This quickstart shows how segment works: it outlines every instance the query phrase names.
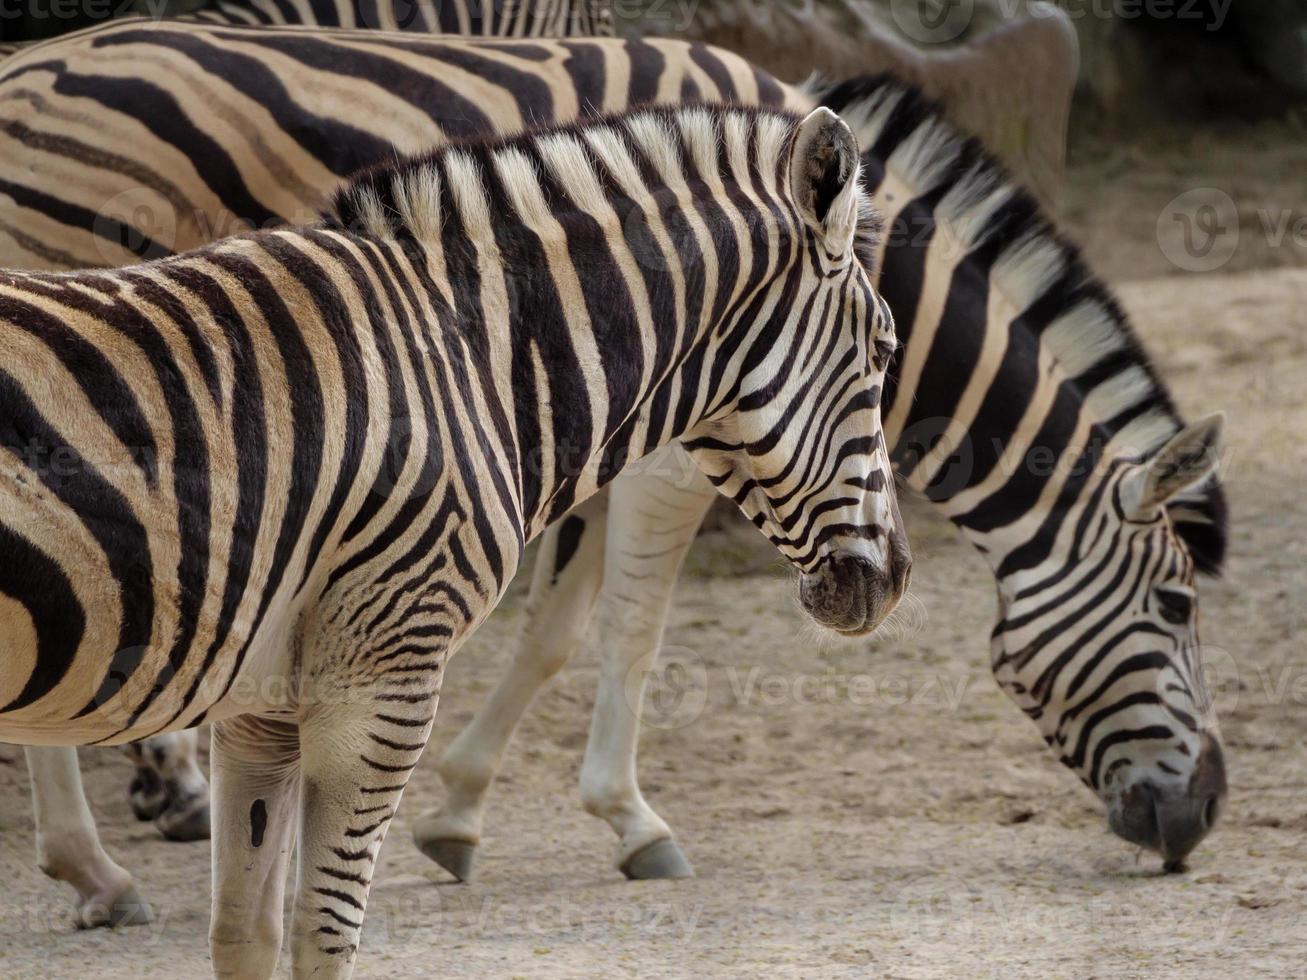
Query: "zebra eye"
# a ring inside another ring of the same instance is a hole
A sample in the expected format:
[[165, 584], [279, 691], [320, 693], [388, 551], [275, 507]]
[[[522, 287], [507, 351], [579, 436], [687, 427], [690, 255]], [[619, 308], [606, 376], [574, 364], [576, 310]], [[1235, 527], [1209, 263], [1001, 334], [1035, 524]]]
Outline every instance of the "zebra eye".
[[1157, 590], [1160, 613], [1163, 619], [1172, 624], [1179, 625], [1188, 622], [1192, 611], [1193, 599], [1189, 594], [1170, 590]]
[[896, 349], [896, 345], [885, 341], [878, 340], [874, 342], [875, 354], [873, 358], [873, 362], [878, 370], [885, 370]]

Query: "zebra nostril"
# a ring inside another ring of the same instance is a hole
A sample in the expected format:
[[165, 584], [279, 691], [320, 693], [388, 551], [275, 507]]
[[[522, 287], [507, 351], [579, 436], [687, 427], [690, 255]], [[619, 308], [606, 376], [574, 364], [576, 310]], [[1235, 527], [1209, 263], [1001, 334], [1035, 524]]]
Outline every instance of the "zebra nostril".
[[901, 595], [905, 594], [910, 586], [911, 581], [912, 561], [909, 559], [898, 565], [896, 577], [896, 590]]
[[1219, 796], [1214, 795], [1208, 798], [1203, 807], [1201, 815], [1202, 826], [1204, 830], [1209, 830], [1216, 822], [1219, 816], [1220, 800]]

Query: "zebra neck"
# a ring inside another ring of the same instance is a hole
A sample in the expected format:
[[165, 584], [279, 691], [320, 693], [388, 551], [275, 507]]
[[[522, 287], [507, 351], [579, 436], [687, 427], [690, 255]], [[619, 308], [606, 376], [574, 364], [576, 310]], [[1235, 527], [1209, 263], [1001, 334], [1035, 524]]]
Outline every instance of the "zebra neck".
[[1000, 490], [981, 500], [969, 491], [934, 501], [987, 560], [1003, 593], [1007, 581], [1021, 573], [1039, 570], [1054, 574], [1073, 563], [1086, 534], [1103, 532], [1087, 527], [1095, 515], [1110, 517], [1115, 511], [1105, 504], [1120, 468], [1127, 461], [1101, 427], [1079, 414], [1063, 419], [1047, 419], [1034, 442], [1017, 432], [1008, 438], [999, 465], [1004, 476]]
[[[445, 242], [441, 258], [451, 325], [482, 381], [481, 389], [495, 393], [486, 405], [509, 457], [497, 463], [510, 471], [518, 521], [527, 541], [617, 476], [626, 466], [687, 433], [736, 388], [741, 366], [761, 327], [741, 314], [744, 305], [785, 289], [787, 276], [776, 276], [776, 266], [760, 263], [765, 276], [741, 269], [735, 242], [715, 234], [712, 261], [719, 275], [704, 277], [698, 267], [706, 260], [685, 240], [679, 259], [664, 255], [664, 264], [623, 261], [611, 245], [622, 238], [621, 230], [594, 225], [589, 236], [574, 231], [556, 241], [525, 233], [506, 221], [496, 222], [495, 263], [488, 263], [485, 241]], [[586, 263], [566, 261], [568, 255], [585, 255]]]

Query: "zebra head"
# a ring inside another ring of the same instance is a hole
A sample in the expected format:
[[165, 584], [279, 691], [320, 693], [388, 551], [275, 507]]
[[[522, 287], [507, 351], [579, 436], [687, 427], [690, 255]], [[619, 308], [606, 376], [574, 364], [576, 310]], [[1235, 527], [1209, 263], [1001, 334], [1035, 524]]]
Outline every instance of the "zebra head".
[[780, 168], [779, 212], [789, 217], [770, 231], [784, 256], [757, 316], [750, 334], [734, 355], [742, 359], [738, 395], [726, 416], [712, 417], [684, 443], [719, 490], [733, 499], [800, 572], [799, 599], [806, 611], [820, 624], [849, 635], [873, 631], [893, 609], [908, 587], [911, 559], [897, 505], [893, 477], [881, 429], [880, 400], [886, 370], [896, 346], [893, 316], [872, 285], [869, 257], [880, 223], [859, 183], [859, 148], [847, 124], [826, 108], [809, 114], [790, 136]]
[[1064, 536], [1072, 541], [1047, 563], [1000, 578], [1001, 615], [992, 637], [993, 666], [1000, 684], [1036, 723], [1053, 751], [1105, 802], [1110, 828], [1123, 839], [1159, 852], [1170, 867], [1177, 867], [1215, 824], [1226, 792], [1223, 755], [1216, 721], [1200, 664], [1195, 583], [1196, 561], [1179, 530], [1177, 518], [1185, 515], [1183, 496], [1213, 476], [1220, 450], [1222, 417], [1215, 414], [1178, 432], [1147, 460], [1111, 462], [1080, 513], [1065, 522]]

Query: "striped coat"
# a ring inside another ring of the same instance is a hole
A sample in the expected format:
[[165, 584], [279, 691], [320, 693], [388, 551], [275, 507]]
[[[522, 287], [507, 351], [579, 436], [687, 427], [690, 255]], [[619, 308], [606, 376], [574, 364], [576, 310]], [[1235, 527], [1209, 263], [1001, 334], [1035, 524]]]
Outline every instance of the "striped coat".
[[818, 622], [850, 634], [874, 629], [903, 594], [908, 562], [879, 428], [879, 402], [895, 329], [866, 265], [880, 228], [861, 190], [856, 142], [837, 116], [700, 108], [643, 112], [497, 142], [466, 144], [362, 173], [336, 195], [324, 224], [235, 237], [184, 255], [117, 270], [67, 274], [8, 273], [0, 281], [0, 331], [10, 358], [0, 372], [0, 584], [9, 614], [0, 626], [9, 666], [0, 682], [0, 739], [64, 744], [118, 741], [205, 722], [214, 723], [215, 885], [211, 942], [219, 976], [271, 976], [280, 944], [281, 886], [297, 831], [302, 865], [291, 940], [296, 976], [345, 977], [352, 971], [375, 855], [429, 731], [445, 662], [501, 597], [528, 541], [639, 458], [678, 438], [800, 572], [800, 601]]
[[[1174, 856], [1192, 845], [1211, 824], [1202, 815], [1225, 791], [1219, 744], [1194, 661], [1198, 644], [1194, 572], [1220, 569], [1225, 540], [1223, 495], [1210, 475], [1209, 428], [1188, 431], [1112, 296], [976, 145], [959, 139], [917, 95], [883, 79], [860, 79], [811, 93], [783, 87], [722, 52], [680, 44], [569, 41], [526, 44], [489, 91], [507, 96], [500, 111], [515, 124], [527, 104], [565, 113], [636, 97], [734, 99], [806, 105], [821, 98], [853, 119], [864, 148], [864, 174], [891, 226], [880, 251], [880, 287], [900, 314], [901, 366], [888, 390], [887, 430], [899, 472], [972, 539], [992, 566], [1005, 609], [994, 637], [995, 673], [1064, 763], [1102, 798], [1117, 832]], [[338, 35], [297, 35], [298, 56], [259, 54], [256, 45], [277, 46], [280, 34], [250, 40], [245, 61], [228, 61], [187, 33], [184, 41], [208, 60], [174, 60], [175, 74], [157, 82], [179, 105], [190, 105], [188, 91], [227, 92], [222, 73], [257, 60], [265, 70], [312, 80], [308, 92], [328, 91], [332, 72], [300, 75], [311, 48], [348, 74], [392, 79], [392, 58], [427, 65], [447, 83], [461, 76], [439, 60], [454, 49], [440, 44], [422, 61], [406, 41], [394, 40], [382, 60], [349, 61], [353, 43]], [[361, 112], [344, 92], [313, 110], [282, 104], [270, 128], [246, 124], [293, 160], [332, 153], [349, 140], [309, 141], [313, 133], [386, 133], [395, 142], [424, 137], [431, 112], [411, 115], [413, 93], [395, 86]], [[223, 147], [238, 167], [210, 166], [187, 129], [162, 139], [144, 127], [134, 132], [153, 147], [152, 158], [178, 161], [168, 176], [193, 188], [192, 167], [205, 172], [205, 187], [179, 195], [187, 206], [216, 189], [236, 201], [241, 187], [297, 197], [257, 152], [245, 150], [239, 132], [225, 129]], [[120, 164], [79, 164], [80, 154], [112, 144], [97, 123], [105, 112], [77, 117], [75, 141], [60, 158], [40, 158], [78, 178], [59, 189], [111, 185], [114, 195], [142, 193]], [[1163, 465], [1176, 438], [1194, 467], [1174, 471], [1192, 478], [1140, 521], [1118, 500], [1122, 484], [1140, 499], [1141, 458]], [[137, 229], [178, 210], [151, 198], [97, 237], [87, 232], [86, 209], [48, 226], [48, 242], [75, 242], [93, 256], [138, 216]], [[62, 68], [112, 56], [91, 36], [47, 56]], [[76, 117], [21, 108], [24, 124], [57, 133]], [[1158, 837], [1157, 798], [1176, 812], [1171, 845]], [[1101, 623], [1082, 599], [1123, 590]], [[452, 827], [463, 844], [476, 839], [476, 817]], [[669, 834], [662, 822], [650, 819], [633, 839]], [[148, 61], [151, 46], [139, 36], [124, 47]], [[631, 642], [645, 653], [657, 642], [656, 630]], [[25, 216], [33, 229], [45, 225], [39, 203]], [[631, 582], [667, 579], [632, 568]], [[9, 151], [31, 154], [35, 133]], [[485, 54], [507, 50], [483, 41], [471, 47]], [[132, 111], [120, 95], [110, 112]]]

